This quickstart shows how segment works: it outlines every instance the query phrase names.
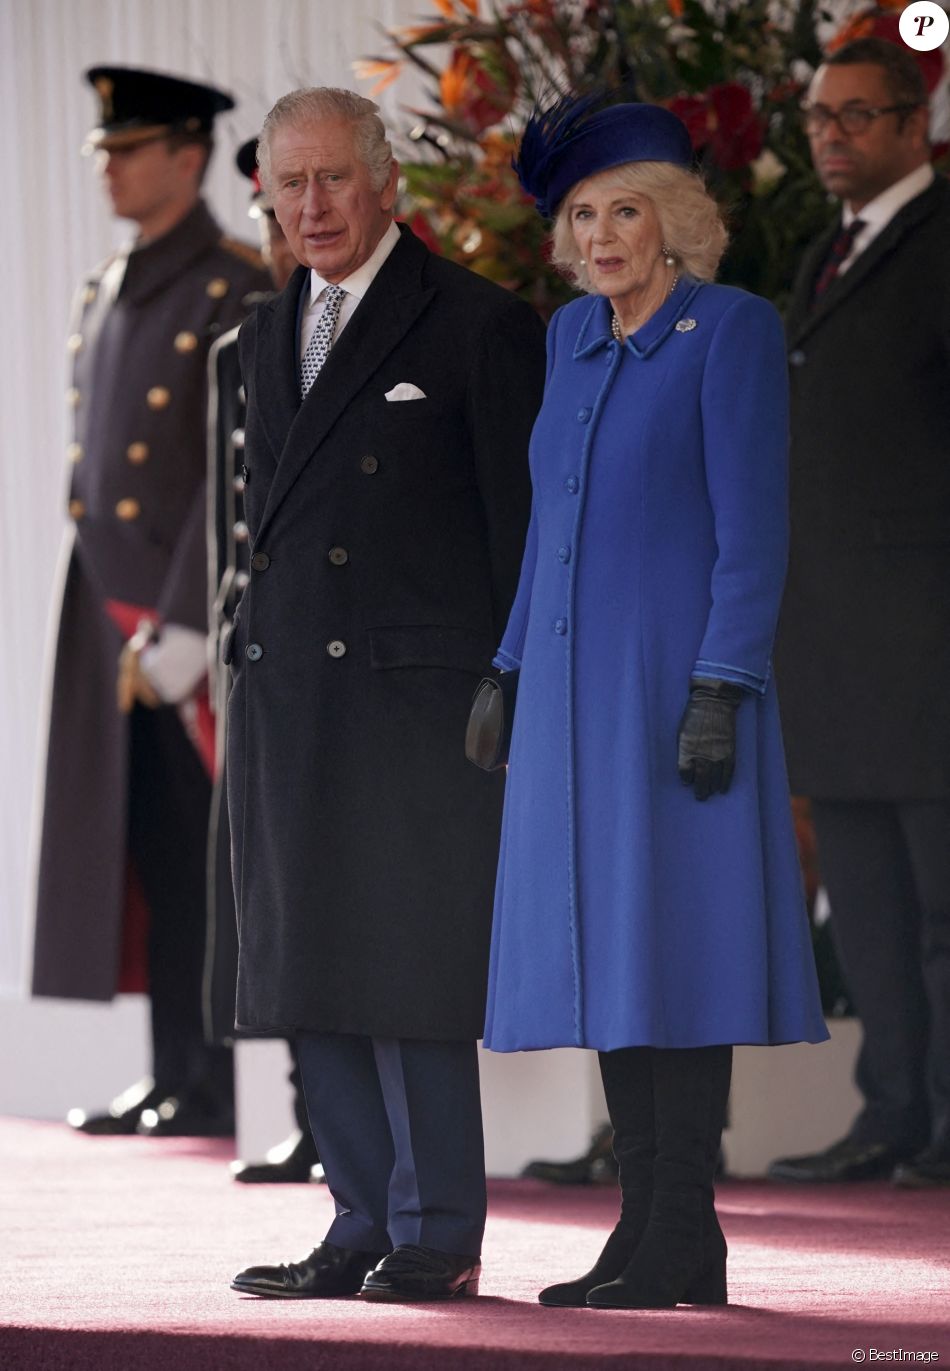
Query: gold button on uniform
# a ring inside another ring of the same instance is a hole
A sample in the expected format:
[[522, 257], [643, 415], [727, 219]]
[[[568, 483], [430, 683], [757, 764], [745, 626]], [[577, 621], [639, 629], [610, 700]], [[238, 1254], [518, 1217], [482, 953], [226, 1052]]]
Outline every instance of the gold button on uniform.
[[175, 350], [180, 353], [185, 354], [193, 352], [198, 347], [198, 341], [197, 337], [193, 332], [187, 331], [183, 331], [178, 333], [174, 341]]
[[243, 521], [236, 521], [233, 527], [233, 536], [237, 542], [243, 543], [249, 541], [249, 529], [247, 523]]
[[150, 452], [148, 444], [142, 441], [137, 441], [132, 443], [127, 447], [126, 454], [128, 461], [135, 465], [141, 465], [148, 459]]
[[82, 500], [76, 499], [71, 499], [68, 506], [68, 511], [71, 518], [78, 521], [85, 515], [85, 506]]
[[78, 388], [72, 387], [66, 391], [66, 404], [73, 408], [77, 408], [80, 404], [81, 394]]
[[161, 410], [165, 408], [169, 405], [171, 398], [171, 393], [167, 387], [161, 386], [156, 386], [149, 389], [146, 397], [149, 408], [153, 410]]
[[82, 458], [84, 454], [83, 446], [79, 442], [74, 442], [67, 445], [66, 453], [68, 460], [73, 463], [78, 463]]
[[115, 508], [115, 512], [118, 518], [124, 521], [132, 521], [138, 518], [141, 511], [141, 507], [138, 501], [133, 498], [127, 498], [119, 501]]
[[206, 287], [206, 292], [209, 297], [213, 299], [221, 299], [228, 293], [229, 287], [228, 279], [219, 277], [210, 280]]
[[86, 305], [92, 304], [95, 300], [97, 295], [97, 288], [92, 285], [87, 285], [82, 292], [82, 303]]
[[67, 348], [68, 352], [75, 354], [79, 352], [82, 346], [83, 341], [82, 334], [75, 333], [67, 339]]

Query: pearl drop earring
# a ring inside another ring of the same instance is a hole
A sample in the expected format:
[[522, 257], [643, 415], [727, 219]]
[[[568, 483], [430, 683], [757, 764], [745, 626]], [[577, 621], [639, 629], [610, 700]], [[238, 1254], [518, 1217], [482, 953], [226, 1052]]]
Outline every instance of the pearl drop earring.
[[667, 267], [673, 267], [676, 260], [672, 250], [665, 245], [661, 245], [661, 252], [664, 256], [664, 262]]

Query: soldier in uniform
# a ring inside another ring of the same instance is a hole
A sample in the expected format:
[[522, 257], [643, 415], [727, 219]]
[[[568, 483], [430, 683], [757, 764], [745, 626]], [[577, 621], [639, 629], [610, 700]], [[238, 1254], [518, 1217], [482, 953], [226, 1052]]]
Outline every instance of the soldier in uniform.
[[[216, 779], [212, 799], [209, 850], [208, 1007], [214, 1040], [229, 1039], [233, 1032], [238, 947], [224, 768], [226, 745], [226, 707], [230, 678], [228, 669], [219, 669], [219, 646], [230, 631], [238, 601], [250, 576], [250, 558], [243, 504], [247, 468], [244, 461], [245, 390], [242, 383], [236, 327], [212, 346], [209, 362], [209, 426], [208, 525], [210, 612], [213, 646], [213, 699], [216, 727]], [[307, 1182], [318, 1159], [308, 1120], [294, 1047], [291, 1041], [295, 1128], [289, 1137], [269, 1150], [263, 1162], [233, 1161], [230, 1174], [242, 1184]], [[277, 290], [282, 289], [298, 265], [265, 193], [261, 188], [256, 158], [257, 138], [245, 142], [236, 155], [236, 166], [254, 187], [249, 214], [257, 220], [262, 256]]]
[[233, 1082], [229, 1049], [205, 1044], [200, 1006], [206, 923], [206, 851], [213, 745], [206, 681], [207, 613], [205, 523], [207, 360], [211, 342], [245, 316], [247, 296], [269, 284], [257, 253], [225, 238], [201, 198], [200, 187], [211, 153], [213, 119], [234, 102], [220, 90], [152, 72], [100, 66], [86, 73], [100, 100], [100, 118], [89, 139], [116, 216], [136, 224], [136, 240], [89, 275], [79, 293], [72, 334], [73, 378], [67, 398], [74, 415], [69, 503], [71, 546], [56, 649], [39, 874], [33, 990], [38, 995], [109, 1001], [118, 991], [148, 989], [151, 1003], [153, 1074], [118, 1097], [104, 1115], [72, 1111], [69, 1120], [87, 1133], [225, 1134], [233, 1130]]

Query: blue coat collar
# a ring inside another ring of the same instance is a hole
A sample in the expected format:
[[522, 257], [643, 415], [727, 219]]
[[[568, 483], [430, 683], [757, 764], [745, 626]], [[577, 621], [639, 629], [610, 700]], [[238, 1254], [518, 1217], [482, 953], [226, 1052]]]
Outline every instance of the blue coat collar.
[[[669, 335], [686, 312], [690, 303], [703, 284], [684, 276], [663, 304], [638, 331], [627, 338], [624, 346], [641, 359], [650, 356]], [[611, 306], [607, 297], [595, 296], [581, 325], [574, 348], [574, 359], [590, 355], [614, 341], [611, 329]]]

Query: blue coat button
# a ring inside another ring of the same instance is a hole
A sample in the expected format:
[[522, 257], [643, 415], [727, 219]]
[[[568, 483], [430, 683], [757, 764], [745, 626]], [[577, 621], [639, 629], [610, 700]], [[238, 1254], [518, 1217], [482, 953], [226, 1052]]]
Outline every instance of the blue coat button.
[[796, 349], [790, 353], [789, 358], [790, 365], [797, 367], [803, 366], [806, 360], [806, 355], [804, 351], [800, 349]]
[[584, 407], [579, 410], [577, 414], [578, 419], [581, 423], [585, 423], [591, 418], [591, 409]]
[[579, 489], [579, 481], [577, 477], [572, 475], [567, 478], [565, 482], [565, 488], [568, 493], [573, 494], [577, 493]]
[[567, 631], [567, 620], [563, 618], [558, 618], [554, 624], [554, 631], [559, 635], [564, 635]]
[[558, 549], [557, 557], [563, 563], [568, 563], [571, 555], [571, 549], [567, 546], [563, 546]]
[[263, 648], [258, 643], [251, 643], [246, 648], [246, 655], [249, 661], [257, 661], [261, 659], [263, 655]]

